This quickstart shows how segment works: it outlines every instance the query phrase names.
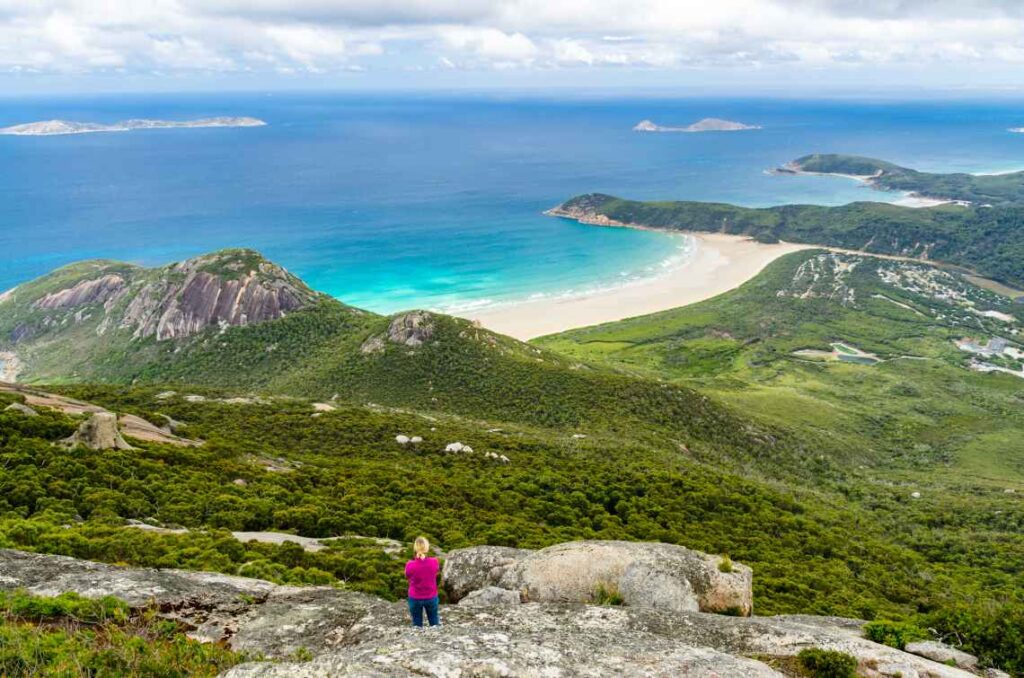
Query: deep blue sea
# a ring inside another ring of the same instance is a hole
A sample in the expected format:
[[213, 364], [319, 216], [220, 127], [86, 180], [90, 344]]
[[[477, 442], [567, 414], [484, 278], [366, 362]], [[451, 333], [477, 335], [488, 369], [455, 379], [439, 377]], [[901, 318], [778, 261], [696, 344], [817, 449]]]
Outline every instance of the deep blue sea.
[[[262, 128], [157, 130], [47, 137], [0, 136], [0, 291], [77, 259], [103, 257], [154, 265], [225, 247], [254, 247], [318, 288], [347, 302], [384, 313], [416, 306], [449, 309], [583, 289], [651, 274], [686, 241], [661, 234], [584, 226], [544, 216], [540, 212], [578, 193], [598, 191], [634, 198], [726, 201], [751, 206], [798, 202], [827, 204], [899, 198], [835, 178], [766, 176], [764, 170], [813, 151], [866, 154], [931, 171], [1001, 171], [1024, 168], [1024, 134], [1010, 134], [1006, 128], [1024, 125], [1024, 106], [1019, 102], [884, 102], [723, 99], [583, 99], [295, 94], [183, 95], [0, 99], [0, 126], [55, 118], [105, 123], [130, 118], [190, 119], [220, 115], [256, 116], [270, 123]], [[640, 119], [681, 126], [705, 117], [721, 117], [764, 126], [762, 130], [735, 133], [641, 134], [630, 130]]]

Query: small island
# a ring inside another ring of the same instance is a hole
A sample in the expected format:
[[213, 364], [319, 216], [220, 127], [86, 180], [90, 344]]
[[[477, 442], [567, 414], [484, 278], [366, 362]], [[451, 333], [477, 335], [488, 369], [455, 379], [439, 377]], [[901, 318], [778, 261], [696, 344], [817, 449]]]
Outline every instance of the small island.
[[0, 128], [0, 134], [22, 136], [49, 136], [104, 132], [124, 132], [143, 129], [196, 128], [227, 127], [255, 127], [267, 125], [265, 121], [251, 117], [216, 117], [189, 121], [178, 121], [151, 119], [132, 119], [109, 124], [55, 120], [41, 121]]
[[749, 125], [738, 122], [716, 118], [705, 118], [694, 123], [684, 127], [661, 126], [648, 119], [643, 120], [633, 127], [633, 131], [642, 132], [682, 132], [686, 133], [707, 132], [725, 132], [762, 129], [756, 125]]
[[1020, 133], [1024, 134], [1024, 127], [1016, 127], [1014, 128], [1009, 128], [1008, 132], [1016, 133]]

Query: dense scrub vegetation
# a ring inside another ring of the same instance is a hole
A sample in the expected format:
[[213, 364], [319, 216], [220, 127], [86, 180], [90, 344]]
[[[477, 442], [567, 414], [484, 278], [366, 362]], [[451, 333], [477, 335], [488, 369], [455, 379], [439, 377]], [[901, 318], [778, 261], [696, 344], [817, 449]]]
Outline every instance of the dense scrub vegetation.
[[682, 201], [672, 202], [639, 202], [598, 194], [573, 197], [562, 208], [606, 217], [622, 223], [674, 230], [714, 232], [748, 235], [764, 242], [788, 241], [860, 250], [880, 254], [927, 258], [968, 267], [983, 275], [1019, 288], [1024, 287], [1024, 271], [1020, 263], [1024, 258], [1024, 206], [966, 207], [947, 205], [925, 209], [918, 209], [876, 202], [858, 202], [836, 207], [809, 205], [789, 205], [765, 208], [747, 208], [726, 204]]
[[188, 639], [185, 628], [172, 621], [157, 619], [154, 610], [132, 611], [124, 602], [108, 597], [92, 601], [69, 592], [56, 597], [42, 597], [16, 591], [9, 593], [0, 592], [0, 675], [9, 678], [88, 676], [92, 678], [112, 678], [154, 676], [169, 678], [216, 675], [245, 658], [217, 644], [208, 644]]
[[[870, 515], [869, 522], [885, 525], [888, 537], [946, 571], [975, 566], [978, 587], [959, 599], [927, 596], [895, 622], [881, 623], [876, 629], [930, 628], [993, 663], [1019, 671], [1022, 645], [1013, 629], [1024, 610], [1021, 584], [990, 588], [990, 576], [999, 569], [1019, 582], [1024, 566], [1024, 384], [1019, 377], [968, 371], [969, 356], [952, 343], [968, 334], [981, 341], [994, 336], [1014, 338], [1013, 323], [983, 315], [991, 310], [1022, 323], [1022, 306], [968, 284], [958, 276], [913, 264], [810, 251], [784, 257], [739, 289], [693, 306], [548, 337], [537, 343], [580, 360], [597, 361], [626, 372], [671, 380], [713, 395], [753, 419], [787, 428], [797, 439], [816, 442], [819, 452], [839, 464], [826, 471], [809, 459], [786, 459], [777, 455], [751, 461], [748, 472], [801, 485], [832, 479], [832, 490]], [[834, 341], [876, 354], [885, 361], [874, 365], [816, 361], [798, 354], [801, 349], [828, 351]]]
[[[0, 413], [0, 545], [112, 562], [221, 571], [292, 583], [331, 583], [396, 599], [403, 594], [402, 563], [406, 553], [388, 555], [365, 539], [343, 540], [327, 550], [309, 554], [295, 545], [244, 544], [231, 537], [229, 530], [280, 530], [321, 538], [350, 534], [407, 541], [421, 532], [446, 549], [481, 543], [536, 547], [579, 538], [658, 540], [731, 556], [755, 568], [755, 597], [759, 613], [804, 612], [888, 619], [957, 608], [958, 601], [1012, 600], [1021, 566], [1021, 512], [1008, 511], [995, 525], [989, 519], [996, 497], [954, 503], [912, 502], [901, 488], [882, 490], [855, 482], [842, 493], [811, 491], [739, 475], [699, 462], [700, 450], [666, 445], [656, 432], [641, 439], [596, 433], [582, 440], [560, 431], [506, 425], [498, 432], [489, 423], [348, 405], [315, 418], [307, 401], [279, 399], [265, 405], [154, 399], [158, 388], [78, 387], [65, 390], [113, 408], [156, 419], [156, 409], [188, 424], [187, 434], [207, 440], [201, 448], [181, 448], [138, 443], [138, 450], [95, 452], [52, 445], [74, 428], [74, 420], [51, 412], [30, 418], [11, 412]], [[455, 439], [511, 458], [507, 466], [477, 455], [446, 455], [441, 450]], [[124, 526], [126, 518], [191, 529], [185, 534], [161, 534]], [[842, 487], [843, 469], [820, 464], [823, 484]], [[418, 447], [400, 446], [393, 438], [399, 432], [424, 436]], [[266, 471], [267, 459], [289, 470]]]

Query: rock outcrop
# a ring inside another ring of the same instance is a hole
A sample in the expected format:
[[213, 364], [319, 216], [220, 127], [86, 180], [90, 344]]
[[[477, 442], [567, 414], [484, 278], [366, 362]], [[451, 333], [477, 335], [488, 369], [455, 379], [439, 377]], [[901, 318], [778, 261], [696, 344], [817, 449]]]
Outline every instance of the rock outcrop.
[[9, 324], [8, 339], [15, 344], [31, 341], [45, 335], [59, 335], [72, 327], [87, 325], [101, 337], [119, 329], [135, 340], [153, 337], [159, 341], [192, 336], [208, 328], [248, 325], [273, 320], [313, 303], [319, 296], [284, 269], [250, 250], [224, 250], [155, 269], [149, 269], [108, 261], [83, 262], [69, 266], [8, 292], [4, 311], [9, 317], [0, 316], [0, 328]]
[[181, 426], [180, 422], [169, 421], [166, 427], [161, 428], [142, 418], [134, 415], [121, 415], [118, 420], [120, 431], [126, 436], [142, 441], [168, 444], [185, 447], [194, 447], [202, 445], [203, 441], [184, 438], [174, 434], [172, 423]]
[[80, 424], [78, 430], [62, 442], [69, 446], [84, 446], [94, 450], [108, 450], [112, 449], [125, 450], [135, 449], [124, 440], [119, 430], [116, 414], [108, 412], [96, 412]]
[[324, 649], [358, 622], [376, 616], [395, 618], [397, 614], [392, 605], [367, 595], [325, 587], [287, 587], [260, 580], [209, 573], [164, 570], [124, 568], [59, 556], [43, 555], [0, 549], [0, 590], [23, 589], [37, 595], [56, 595], [70, 590], [89, 597], [115, 596], [137, 607], [156, 606], [164, 617], [180, 621], [191, 627], [190, 636], [207, 642], [228, 642], [234, 649], [258, 652], [270, 657], [285, 657], [302, 648]]
[[965, 669], [975, 669], [978, 663], [978, 658], [941, 642], [927, 640], [908, 643], [905, 648], [906, 652], [928, 658], [944, 664], [950, 664]]
[[38, 413], [30, 407], [20, 402], [15, 402], [7, 406], [3, 411], [14, 412], [27, 416], [33, 417], [38, 416]]
[[448, 555], [442, 581], [450, 598], [457, 601], [473, 590], [494, 586], [519, 593], [523, 602], [593, 602], [609, 596], [620, 596], [624, 605], [678, 611], [718, 612], [749, 616], [753, 610], [752, 571], [746, 566], [670, 544], [611, 541], [584, 541], [559, 544], [535, 552], [486, 546], [455, 550]]
[[310, 303], [317, 296], [282, 268], [251, 253], [228, 252], [198, 257], [169, 267], [159, 279], [143, 286], [128, 305], [120, 322], [122, 327], [131, 329], [135, 338], [155, 337], [157, 341], [193, 335], [210, 327], [247, 325], [277, 319]]
[[389, 343], [410, 348], [416, 348], [430, 341], [434, 334], [434, 320], [431, 314], [425, 311], [413, 311], [395, 317], [391, 320], [387, 332], [369, 337], [361, 346], [361, 353], [366, 354], [373, 354], [382, 353]]
[[113, 298], [126, 287], [125, 279], [121, 276], [116, 274], [106, 274], [94, 279], [84, 280], [72, 286], [47, 294], [33, 302], [33, 308], [49, 310], [72, 308], [94, 304], [104, 304]]
[[[137, 607], [155, 605], [162, 616], [189, 624], [193, 637], [281, 659], [303, 648], [315, 656], [308, 662], [253, 662], [238, 666], [223, 674], [228, 678], [368, 676], [419, 677], [504, 677], [515, 678], [588, 676], [703, 677], [777, 677], [782, 675], [758, 658], [791, 658], [808, 646], [841, 651], [857, 657], [862, 675], [914, 678], [969, 678], [975, 674], [863, 639], [858, 621], [808, 616], [749, 618], [644, 607], [615, 607], [565, 603], [518, 603], [494, 591], [475, 597], [473, 604], [441, 607], [442, 627], [425, 631], [410, 628], [404, 602], [389, 603], [365, 595], [329, 587], [286, 587], [263, 581], [210, 573], [124, 568], [66, 558], [0, 549], [0, 591], [21, 588], [42, 596], [72, 591], [91, 597], [114, 595]], [[494, 562], [517, 556], [511, 551], [489, 553]]]
[[388, 330], [388, 342], [411, 347], [418, 347], [429, 341], [432, 337], [434, 332], [434, 326], [432, 314], [422, 311], [415, 311], [397, 317], [392, 320]]

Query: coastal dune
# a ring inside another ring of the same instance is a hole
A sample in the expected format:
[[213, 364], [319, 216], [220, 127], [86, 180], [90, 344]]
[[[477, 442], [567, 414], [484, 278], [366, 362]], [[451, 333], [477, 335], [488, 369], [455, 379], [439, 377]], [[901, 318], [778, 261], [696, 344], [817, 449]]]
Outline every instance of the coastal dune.
[[694, 254], [684, 263], [657, 276], [618, 287], [570, 297], [536, 299], [484, 308], [466, 312], [463, 317], [478, 322], [486, 328], [522, 340], [526, 340], [575, 328], [610, 322], [687, 305], [711, 298], [735, 288], [754, 277], [770, 263], [783, 255], [814, 246], [787, 243], [763, 244], [745, 237], [713, 233], [688, 234], [696, 241]]

